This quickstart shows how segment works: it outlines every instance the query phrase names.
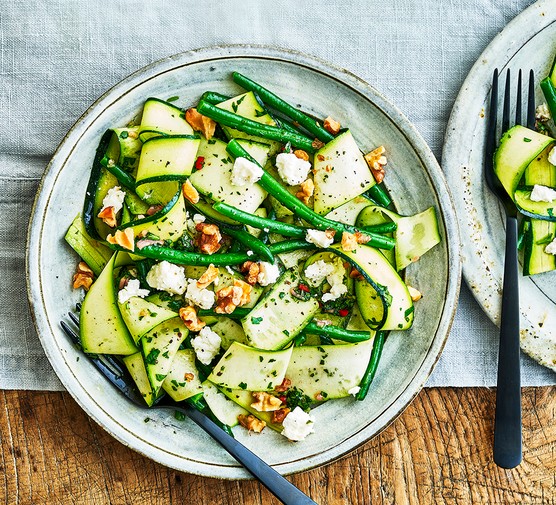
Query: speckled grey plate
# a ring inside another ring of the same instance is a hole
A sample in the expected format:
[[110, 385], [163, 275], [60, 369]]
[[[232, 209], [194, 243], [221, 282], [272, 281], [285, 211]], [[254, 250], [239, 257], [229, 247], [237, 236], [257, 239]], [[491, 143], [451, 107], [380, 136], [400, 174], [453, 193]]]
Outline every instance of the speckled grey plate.
[[[482, 171], [487, 118], [485, 112], [490, 94], [492, 74], [496, 67], [503, 73], [509, 67], [516, 78], [518, 69], [534, 69], [538, 82], [547, 75], [556, 52], [556, 0], [544, 0], [534, 4], [518, 16], [496, 37], [479, 58], [468, 75], [455, 103], [448, 125], [442, 159], [442, 164], [456, 203], [463, 245], [463, 266], [464, 278], [484, 311], [495, 324], [499, 324], [505, 241], [505, 215], [497, 200], [484, 184]], [[529, 277], [520, 277], [521, 334], [521, 348], [540, 363], [556, 371], [556, 273], [552, 272]], [[543, 103], [542, 93], [537, 85], [537, 103]]]
[[236, 437], [282, 473], [297, 472], [329, 462], [347, 453], [382, 430], [405, 408], [424, 384], [440, 355], [454, 315], [459, 288], [460, 260], [455, 214], [442, 173], [424, 141], [397, 109], [366, 83], [349, 73], [302, 54], [258, 46], [226, 46], [187, 52], [157, 62], [130, 76], [99, 99], [71, 129], [55, 154], [43, 178], [30, 225], [28, 247], [28, 279], [30, 303], [43, 347], [62, 383], [87, 413], [118, 440], [158, 462], [176, 469], [206, 476], [235, 479], [250, 476], [213, 441], [189, 421], [179, 422], [166, 414], [138, 409], [120, 396], [70, 343], [60, 329], [59, 322], [83, 294], [69, 288], [76, 257], [64, 243], [63, 236], [72, 219], [81, 209], [92, 158], [100, 136], [109, 127], [125, 124], [139, 112], [146, 97], [180, 97], [177, 105], [188, 106], [195, 103], [204, 91], [212, 90], [230, 94], [240, 91], [229, 78], [231, 70], [238, 70], [263, 83], [285, 98], [319, 117], [330, 115], [351, 128], [361, 147], [367, 149], [384, 144], [389, 156], [388, 181], [398, 207], [409, 215], [433, 205], [438, 209], [443, 242], [408, 270], [408, 282], [422, 291], [425, 297], [417, 305], [414, 330], [393, 335], [388, 340], [375, 383], [366, 402], [355, 402], [350, 399], [325, 404], [314, 411], [316, 432], [303, 443], [294, 444], [268, 429], [259, 436], [249, 436], [245, 430], [236, 429]]

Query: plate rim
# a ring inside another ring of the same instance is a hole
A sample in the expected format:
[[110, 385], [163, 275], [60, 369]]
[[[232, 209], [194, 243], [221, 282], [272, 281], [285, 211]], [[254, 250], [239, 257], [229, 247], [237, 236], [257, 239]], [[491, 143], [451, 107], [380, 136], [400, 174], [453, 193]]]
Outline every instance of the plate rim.
[[[437, 193], [439, 203], [442, 207], [448, 257], [452, 259], [447, 268], [446, 299], [436, 331], [426, 355], [408, 385], [375, 420], [357, 433], [342, 441], [338, 445], [310, 457], [301, 460], [273, 465], [276, 469], [285, 475], [311, 469], [340, 459], [380, 433], [400, 415], [420, 391], [437, 363], [445, 346], [456, 311], [461, 277], [461, 250], [454, 201], [443, 173], [434, 155], [414, 126], [391, 102], [367, 82], [351, 72], [317, 57], [300, 52], [275, 46], [255, 44], [227, 44], [204, 47], [183, 52], [160, 59], [135, 71], [105, 92], [88, 108], [68, 131], [53, 155], [41, 178], [32, 209], [28, 229], [26, 252], [27, 293], [33, 321], [43, 348], [60, 381], [84, 411], [112, 436], [125, 445], [161, 464], [182, 471], [198, 475], [227, 479], [253, 478], [240, 467], [229, 467], [224, 465], [194, 462], [193, 468], [177, 465], [173, 457], [165, 460], [138, 447], [103, 415], [97, 404], [91, 407], [65, 379], [63, 362], [58, 362], [60, 352], [48, 345], [48, 337], [39, 316], [47, 312], [39, 302], [43, 299], [36, 295], [39, 270], [41, 217], [39, 211], [46, 207], [45, 200], [54, 186], [56, 173], [71, 154], [72, 148], [80, 137], [79, 131], [92, 122], [105, 109], [110, 98], [116, 99], [137, 86], [163, 72], [173, 70], [178, 67], [212, 59], [227, 59], [251, 57], [258, 59], [272, 59], [306, 67], [332, 77], [345, 86], [352, 88], [382, 110], [408, 140], [425, 167], [429, 168], [429, 178]], [[355, 443], [350, 442], [354, 435], [358, 436]], [[179, 460], [187, 464], [192, 462], [183, 458]], [[158, 449], [159, 455], [169, 454]]]
[[[454, 102], [446, 127], [441, 160], [447, 179], [454, 190], [452, 196], [460, 202], [464, 190], [459, 187], [462, 183], [457, 171], [470, 159], [459, 156], [464, 150], [458, 142], [458, 131], [462, 128], [461, 124], [466, 116], [466, 105], [474, 102], [474, 90], [481, 89], [486, 86], [488, 92], [484, 99], [485, 106], [491, 89], [491, 79], [495, 64], [489, 62], [494, 61], [501, 74], [526, 43], [556, 22], [556, 10], [554, 10], [554, 0], [538, 0], [517, 15], [493, 38], [474, 63], [466, 77]], [[476, 256], [476, 251], [468, 244], [472, 244], [467, 227], [462, 226], [460, 236], [468, 240], [462, 245], [463, 265], [463, 278], [478, 305], [492, 323], [499, 327], [499, 306], [491, 304], [480, 284], [489, 284], [488, 275], [483, 271], [477, 271], [466, 257], [467, 251]], [[556, 371], [556, 364], [545, 363], [542, 356], [535, 354], [535, 350], [524, 347], [523, 342], [525, 333], [522, 327], [522, 350], [541, 365]], [[497, 278], [494, 280], [501, 290], [501, 278]], [[523, 322], [525, 313], [522, 308], [521, 313]], [[528, 333], [532, 329], [527, 327]]]

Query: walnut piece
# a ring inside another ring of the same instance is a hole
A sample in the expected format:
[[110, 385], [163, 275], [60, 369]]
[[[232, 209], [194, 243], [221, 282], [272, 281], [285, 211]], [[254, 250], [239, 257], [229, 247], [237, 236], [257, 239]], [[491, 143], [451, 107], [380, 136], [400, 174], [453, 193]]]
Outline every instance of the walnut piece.
[[258, 275], [260, 271], [260, 268], [258, 263], [250, 261], [246, 261], [241, 268], [241, 272], [245, 274], [246, 278], [246, 282], [251, 285], [255, 285], [258, 279]]
[[334, 135], [338, 134], [340, 130], [341, 126], [339, 122], [335, 121], [334, 119], [329, 116], [324, 120], [323, 127], [330, 133]]
[[225, 314], [231, 314], [237, 306], [246, 305], [250, 300], [250, 295], [252, 288], [250, 285], [243, 281], [236, 279], [235, 278], [233, 286], [230, 286], [223, 288], [216, 292], [217, 304], [215, 308], [215, 312]]
[[99, 218], [107, 225], [112, 228], [116, 227], [117, 225], [116, 215], [115, 210], [113, 206], [109, 206], [100, 211], [97, 216]]
[[197, 313], [195, 307], [191, 306], [181, 307], [179, 310], [179, 315], [188, 330], [194, 332], [200, 331], [206, 324], [206, 323], [198, 318]]
[[303, 150], [299, 149], [295, 150], [294, 149], [293, 153], [296, 157], [305, 161], [309, 161], [309, 156], [307, 152]]
[[322, 148], [325, 144], [321, 141], [320, 140], [315, 138], [312, 143], [312, 147], [316, 150], [318, 150]]
[[291, 387], [291, 381], [290, 379], [285, 377], [280, 385], [276, 386], [275, 389], [276, 392], [284, 392]]
[[347, 232], [344, 231], [342, 235], [341, 244], [342, 249], [347, 252], [352, 251], [356, 249], [358, 244], [356, 236], [357, 235]]
[[247, 429], [256, 433], [261, 433], [265, 426], [266, 426], [266, 422], [263, 421], [250, 414], [249, 415], [239, 414], [238, 417], [239, 424], [240, 424]]
[[190, 381], [194, 380], [195, 377], [193, 373], [189, 373], [189, 372], [184, 374], [184, 379], [186, 382], [190, 382]]
[[281, 424], [289, 413], [290, 413], [291, 409], [286, 407], [280, 409], [273, 412], [271, 420], [272, 420], [272, 423], [277, 424]]
[[151, 216], [160, 211], [164, 207], [160, 204], [159, 204], [149, 207], [146, 213], [149, 216]]
[[88, 291], [93, 282], [94, 274], [92, 270], [85, 262], [81, 261], [77, 266], [76, 272], [73, 277], [73, 288], [77, 289], [82, 286], [86, 291]]
[[189, 180], [187, 180], [182, 186], [183, 195], [190, 203], [195, 204], [199, 202], [199, 194], [195, 187], [193, 186]]
[[272, 395], [266, 392], [261, 391], [259, 392], [253, 392], [252, 395], [256, 401], [251, 404], [252, 408], [260, 412], [269, 412], [279, 410], [283, 402], [279, 398]]
[[135, 249], [134, 233], [132, 228], [127, 228], [123, 230], [116, 230], [116, 231], [113, 237], [110, 233], [106, 238], [106, 241], [111, 244], [118, 245], [125, 249], [133, 252]]
[[217, 225], [201, 222], [196, 225], [195, 229], [198, 233], [195, 239], [196, 244], [202, 253], [210, 255], [217, 252], [221, 247], [222, 236]]
[[352, 278], [358, 280], [362, 280], [365, 278], [357, 268], [353, 267], [349, 275], [351, 279]]
[[364, 157], [375, 179], [378, 184], [382, 182], [384, 178], [385, 174], [384, 166], [387, 164], [387, 159], [385, 155], [384, 157], [385, 149], [383, 146], [381, 146], [366, 154]]
[[314, 192], [314, 183], [312, 179], [308, 179], [302, 183], [300, 187], [300, 191], [296, 193], [296, 197], [302, 201], [306, 206], [308, 203], [310, 198]]
[[198, 280], [196, 284], [198, 289], [204, 289], [217, 279], [219, 275], [219, 269], [211, 264]]
[[191, 108], [186, 111], [185, 115], [185, 119], [195, 131], [200, 131], [204, 135], [207, 140], [210, 140], [214, 134], [216, 126], [216, 122], [213, 120], [201, 114], [194, 108]]
[[407, 288], [413, 302], [414, 301], [415, 302], [421, 299], [422, 297], [422, 293], [418, 290], [408, 285]]

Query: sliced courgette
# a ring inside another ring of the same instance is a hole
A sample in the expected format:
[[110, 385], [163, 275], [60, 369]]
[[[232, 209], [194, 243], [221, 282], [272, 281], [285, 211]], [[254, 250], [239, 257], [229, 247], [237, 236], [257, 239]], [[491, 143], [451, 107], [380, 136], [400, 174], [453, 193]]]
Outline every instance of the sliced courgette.
[[171, 363], [171, 367], [162, 385], [162, 387], [174, 401], [182, 401], [204, 391], [203, 389], [195, 363], [195, 352], [191, 349], [183, 349], [177, 351]]
[[161, 99], [151, 97], [147, 99], [144, 105], [141, 123], [141, 129], [146, 130], [150, 129], [156, 131], [161, 131], [170, 134], [179, 134], [194, 135], [193, 129], [185, 119], [185, 114], [183, 110]]
[[137, 352], [123, 358], [123, 361], [128, 371], [135, 383], [139, 392], [145, 400], [145, 401], [148, 406], [152, 406], [156, 398], [148, 378], [143, 358], [141, 352]]
[[219, 421], [231, 427], [238, 425], [238, 416], [247, 414], [246, 410], [231, 400], [225, 395], [211, 382], [208, 380], [202, 383], [203, 396], [211, 411]]
[[314, 211], [320, 214], [325, 214], [369, 190], [376, 183], [350, 131], [348, 129], [315, 153], [314, 164]]
[[250, 345], [260, 349], [280, 349], [286, 345], [301, 332], [304, 327], [310, 322], [313, 316], [319, 310], [319, 303], [314, 297], [304, 300], [294, 297], [290, 291], [299, 284], [299, 276], [294, 272], [288, 269], [272, 287], [258, 302], [248, 316], [241, 320], [242, 325]]
[[253, 348], [237, 342], [233, 342], [214, 368], [208, 379], [215, 384], [224, 388], [239, 389], [251, 391], [263, 391], [272, 390], [277, 386], [281, 384], [284, 378], [292, 352], [292, 347], [278, 351], [271, 351]]
[[123, 320], [117, 305], [116, 295], [114, 283], [114, 264], [118, 253], [115, 253], [106, 265], [87, 293], [80, 312], [80, 340], [84, 352], [95, 354], [129, 355], [138, 351]]

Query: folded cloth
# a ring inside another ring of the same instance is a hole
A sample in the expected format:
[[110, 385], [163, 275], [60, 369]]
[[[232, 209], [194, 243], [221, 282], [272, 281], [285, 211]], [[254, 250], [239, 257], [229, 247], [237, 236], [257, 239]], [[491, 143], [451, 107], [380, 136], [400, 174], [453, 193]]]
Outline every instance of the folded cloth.
[[[164, 56], [203, 46], [232, 43], [255, 43], [275, 45], [310, 53], [352, 71], [386, 94], [412, 121], [438, 157], [448, 116], [456, 95], [470, 67], [490, 40], [506, 23], [532, 2], [528, 0], [498, 3], [485, 0], [446, 3], [427, 0], [401, 0], [394, 2], [331, 1], [324, 4], [315, 0], [281, 2], [280, 8], [258, 0], [207, 2], [117, 2], [57, 0], [32, 3], [14, 0], [3, 5], [0, 20], [0, 238], [0, 389], [62, 389], [40, 346], [27, 306], [24, 263], [26, 226], [41, 174], [65, 132], [97, 97], [130, 73]], [[448, 344], [428, 385], [441, 386], [483, 386], [494, 385], [497, 331], [480, 310], [465, 287]], [[556, 375], [524, 357], [522, 378], [525, 385], [554, 384]]]

